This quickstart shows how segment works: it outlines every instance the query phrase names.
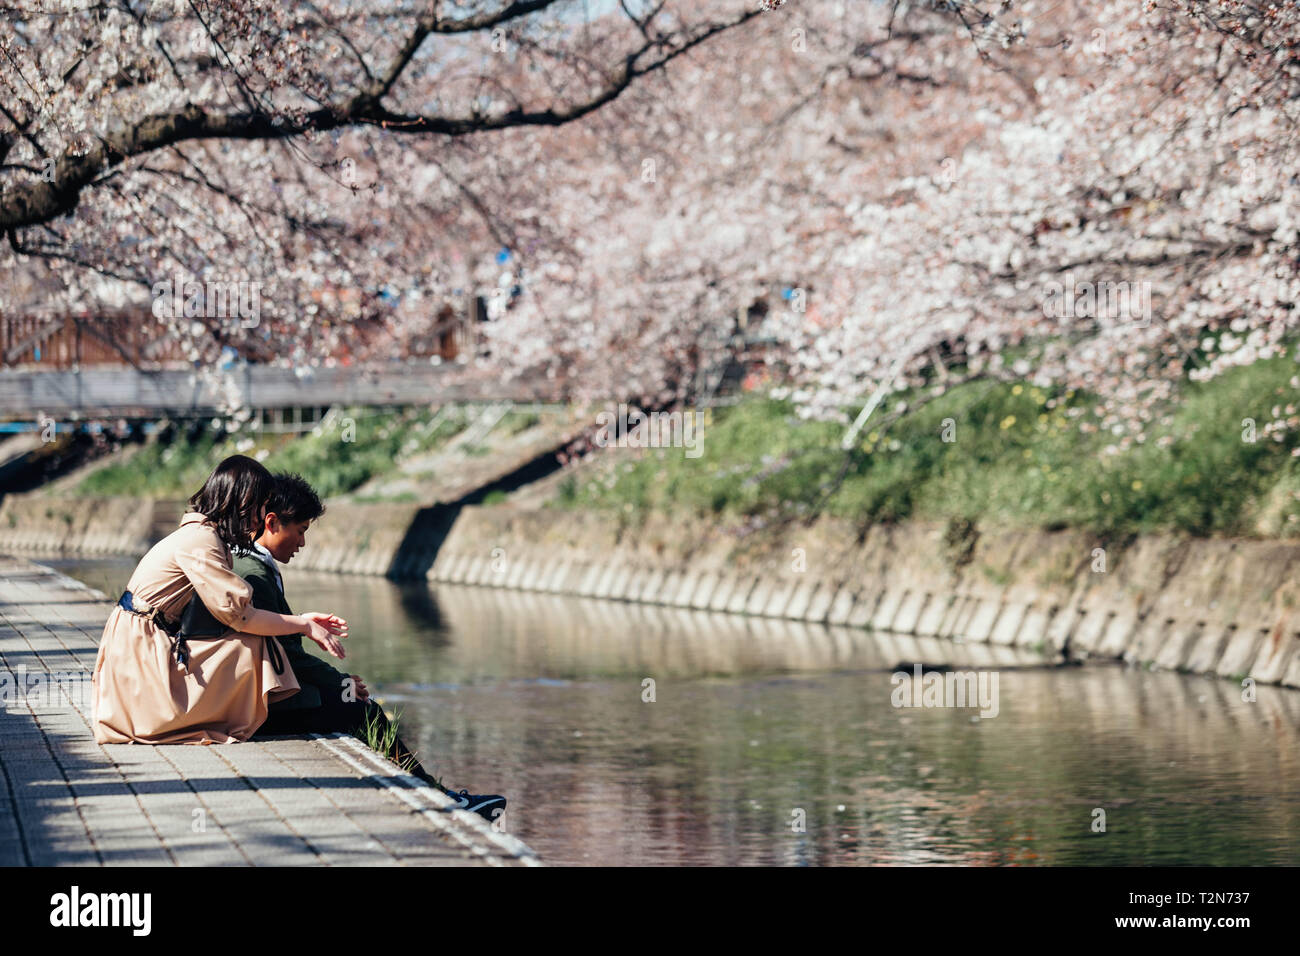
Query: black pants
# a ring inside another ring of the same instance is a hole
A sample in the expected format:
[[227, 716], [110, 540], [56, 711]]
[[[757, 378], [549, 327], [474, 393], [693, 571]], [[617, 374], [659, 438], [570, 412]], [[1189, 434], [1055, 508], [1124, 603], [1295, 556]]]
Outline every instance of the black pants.
[[[374, 701], [344, 701], [339, 694], [321, 693], [322, 705], [318, 707], [284, 710], [270, 707], [267, 719], [253, 737], [315, 733], [347, 733], [364, 740], [367, 721], [376, 726], [383, 738], [389, 731], [390, 723], [382, 707]], [[405, 771], [434, 786], [440, 785], [422, 768], [413, 753], [396, 736], [389, 752], [383, 755], [395, 762]]]

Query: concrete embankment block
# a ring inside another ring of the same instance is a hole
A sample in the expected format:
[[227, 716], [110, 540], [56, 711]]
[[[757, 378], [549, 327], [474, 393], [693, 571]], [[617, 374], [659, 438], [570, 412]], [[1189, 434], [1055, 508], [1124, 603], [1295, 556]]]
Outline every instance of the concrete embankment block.
[[1207, 623], [1187, 651], [1185, 665], [1187, 669], [1197, 673], [1213, 673], [1217, 663], [1221, 658], [1232, 630], [1230, 626]]
[[1086, 604], [1078, 608], [1079, 620], [1071, 638], [1071, 653], [1077, 658], [1092, 657], [1100, 657], [1098, 649], [1115, 613], [1115, 609], [1102, 601], [1098, 601], [1090, 605]]
[[531, 563], [531, 557], [526, 553], [522, 554], [512, 551], [505, 560], [504, 574], [497, 572], [497, 578], [505, 577], [499, 585], [508, 589], [519, 589], [521, 580]]
[[1292, 688], [1300, 688], [1300, 654], [1293, 655], [1281, 682], [1284, 686]]
[[449, 571], [451, 566], [457, 558], [446, 551], [441, 551], [428, 570], [426, 576], [429, 581], [444, 582], [449, 581]]
[[593, 595], [599, 578], [604, 568], [600, 563], [587, 563], [576, 589], [576, 593], [581, 596], [588, 597]]
[[542, 589], [547, 594], [571, 594], [576, 586], [577, 579], [581, 576], [582, 568], [580, 564], [575, 558], [566, 557], [552, 564], [547, 576], [543, 578]]
[[553, 563], [545, 569], [539, 583], [539, 590], [548, 593], [556, 593], [560, 592], [572, 566], [572, 560], [565, 557]]
[[918, 618], [914, 631], [920, 636], [933, 637], [939, 635], [941, 626], [956, 597], [949, 593], [932, 593], [929, 598]]
[[522, 570], [517, 582], [517, 587], [522, 590], [531, 592], [537, 590], [538, 583], [542, 576], [544, 569], [542, 560], [535, 556], [529, 555], [521, 561]]
[[959, 637], [964, 641], [970, 640], [970, 624], [980, 609], [983, 598], [976, 594], [964, 594], [959, 604], [958, 610], [951, 624], [951, 637]]
[[901, 633], [910, 634], [915, 633], [922, 611], [930, 598], [929, 592], [919, 589], [908, 592], [900, 604], [893, 620], [888, 629]]
[[877, 608], [885, 598], [885, 591], [876, 587], [866, 586], [859, 589], [854, 596], [853, 604], [849, 611], [846, 622], [848, 626], [858, 628], [872, 628]]
[[989, 642], [993, 644], [1007, 646], [1015, 644], [1017, 636], [1024, 622], [1029, 609], [1028, 605], [1017, 602], [1008, 602], [1003, 607], [989, 635]]
[[784, 610], [783, 615], [794, 620], [802, 620], [806, 616], [818, 583], [805, 578], [794, 585], [790, 598]]
[[451, 584], [469, 584], [469, 574], [473, 569], [474, 565], [478, 560], [478, 555], [468, 552], [460, 555], [460, 560], [451, 576]]
[[723, 573], [709, 598], [708, 609], [715, 612], [722, 612], [726, 610], [734, 593], [741, 584], [741, 578], [733, 572], [728, 571]]
[[562, 576], [557, 583], [556, 593], [567, 594], [576, 594], [581, 583], [588, 573], [588, 565], [581, 559], [575, 558], [564, 567]]
[[804, 620], [815, 623], [822, 623], [827, 621], [828, 615], [833, 602], [839, 590], [839, 585], [832, 581], [823, 581], [818, 583], [817, 587], [809, 599], [808, 606], [804, 614]]
[[1108, 658], [1122, 658], [1130, 646], [1130, 641], [1144, 621], [1136, 605], [1130, 601], [1122, 601], [1108, 620], [1095, 649], [1096, 656]]
[[784, 617], [797, 583], [787, 578], [777, 580], [769, 592], [768, 599], [759, 613], [767, 617]]
[[620, 563], [617, 567], [609, 587], [606, 597], [611, 600], [626, 601], [628, 592], [637, 575], [637, 570], [628, 564]]
[[647, 582], [654, 570], [635, 559], [631, 567], [631, 574], [623, 591], [623, 599], [629, 602], [640, 602]]
[[568, 572], [564, 576], [563, 582], [560, 586], [560, 592], [567, 594], [581, 594], [582, 584], [587, 580], [593, 566], [585, 557], [573, 558], [573, 563], [569, 565]]
[[[905, 587], [895, 585], [886, 588], [872, 612], [870, 617], [865, 623], [874, 630], [881, 631], [894, 631], [893, 623], [901, 607], [909, 592]], [[858, 624], [856, 612], [850, 619], [850, 624]]]
[[692, 566], [688, 566], [682, 570], [681, 578], [671, 600], [672, 605], [679, 607], [690, 607], [693, 596], [696, 590], [700, 585], [700, 571]]
[[456, 555], [450, 565], [447, 579], [448, 583], [463, 585], [467, 583], [469, 572], [475, 556], [471, 553], [463, 552]]
[[726, 601], [728, 587], [733, 586], [733, 579], [728, 573], [721, 571], [708, 571], [702, 580], [700, 588], [696, 592], [692, 599], [692, 606], [701, 610], [708, 610], [712, 608], [720, 601]]
[[673, 597], [680, 584], [680, 574], [677, 570], [669, 568], [658, 579], [656, 587], [642, 599], [648, 603], [652, 603], [663, 606], [671, 606]]
[[981, 643], [989, 641], [998, 618], [1002, 611], [1002, 605], [1000, 599], [987, 598], [980, 598], [976, 604], [970, 617], [969, 622], [960, 632], [967, 641]]
[[1249, 669], [1247, 673], [1261, 683], [1276, 683], [1282, 681], [1300, 650], [1300, 632], [1286, 630], [1286, 622], [1282, 622], [1271, 631], [1262, 643], [1254, 664]]
[[1150, 662], [1154, 660], [1175, 620], [1155, 611], [1150, 611], [1140, 616], [1132, 635], [1125, 640], [1120, 656], [1129, 663]]
[[1055, 603], [1039, 602], [1030, 605], [1026, 610], [1021, 624], [1014, 640], [1014, 644], [1019, 647], [1033, 647], [1041, 645], [1044, 650], [1049, 651], [1059, 650], [1051, 643], [1050, 636], [1051, 624], [1059, 610]]
[[773, 592], [780, 584], [773, 577], [750, 573], [742, 586], [733, 597], [732, 606], [737, 614], [760, 615], [770, 600]]
[[617, 564], [612, 562], [599, 569], [592, 592], [592, 596], [599, 599], [608, 598], [617, 569]]
[[968, 613], [969, 607], [974, 599], [965, 594], [957, 593], [945, 609], [936, 632], [936, 636], [950, 639], [955, 636], [962, 636], [958, 624]]
[[839, 626], [846, 626], [854, 608], [856, 599], [856, 592], [851, 584], [843, 584], [839, 588], [832, 600], [826, 619], [828, 624]]
[[1222, 656], [1215, 666], [1215, 672], [1221, 676], [1233, 676], [1246, 673], [1259, 655], [1260, 648], [1268, 634], [1267, 630], [1248, 626], [1241, 626], [1230, 630]]
[[665, 569], [654, 567], [647, 576], [640, 594], [639, 601], [646, 603], [658, 603], [659, 594], [663, 586], [664, 581], [667, 575]]
[[486, 555], [474, 555], [467, 576], [466, 583], [477, 586], [491, 586], [494, 582], [494, 559]]
[[1183, 669], [1186, 665], [1187, 659], [1205, 627], [1205, 621], [1176, 620], [1171, 623], [1162, 645], [1155, 653], [1153, 660], [1157, 667], [1172, 670]]
[[[375, 549], [363, 572], [368, 575], [381, 576], [392, 573], [392, 557], [385, 550]], [[415, 567], [405, 568], [402, 573], [394, 576], [407, 577], [413, 577], [418, 576], [418, 568], [427, 567], [431, 564], [433, 556], [429, 555]]]
[[1052, 616], [1045, 630], [1047, 646], [1058, 653], [1068, 646], [1072, 658], [1083, 657], [1075, 643], [1075, 637], [1083, 621], [1084, 611], [1072, 597], [1069, 602]]

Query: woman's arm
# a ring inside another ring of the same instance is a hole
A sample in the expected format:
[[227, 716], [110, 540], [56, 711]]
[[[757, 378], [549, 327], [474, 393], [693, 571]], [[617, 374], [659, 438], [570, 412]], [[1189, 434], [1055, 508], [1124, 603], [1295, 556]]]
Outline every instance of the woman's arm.
[[346, 656], [339, 641], [348, 636], [348, 626], [344, 620], [333, 615], [317, 612], [307, 612], [296, 615], [287, 615], [249, 606], [241, 629], [246, 633], [267, 636], [278, 636], [302, 633], [331, 655], [341, 660]]
[[345, 656], [338, 639], [348, 636], [346, 622], [333, 615], [315, 612], [293, 615], [287, 615], [254, 607], [252, 600], [253, 591], [250, 584], [232, 570], [227, 553], [214, 533], [206, 530], [199, 534], [193, 548], [181, 548], [173, 555], [177, 565], [189, 580], [198, 596], [214, 617], [233, 630], [261, 636], [277, 636], [302, 633], [331, 655], [340, 659]]

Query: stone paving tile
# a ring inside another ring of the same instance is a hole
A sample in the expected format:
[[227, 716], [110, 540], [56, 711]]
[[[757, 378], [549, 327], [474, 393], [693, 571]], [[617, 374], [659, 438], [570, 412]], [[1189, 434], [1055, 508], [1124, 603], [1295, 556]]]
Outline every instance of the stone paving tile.
[[0, 672], [46, 676], [55, 672], [67, 682], [48, 698], [10, 700], [0, 707], [0, 865], [372, 865], [537, 865], [530, 849], [486, 835], [469, 815], [419, 812], [430, 801], [444, 798], [405, 787], [397, 770], [349, 739], [365, 757], [332, 739], [284, 738], [222, 746], [98, 745], [91, 734], [88, 686], [77, 683], [89, 674], [110, 605], [97, 594], [48, 569], [20, 559], [0, 555]]

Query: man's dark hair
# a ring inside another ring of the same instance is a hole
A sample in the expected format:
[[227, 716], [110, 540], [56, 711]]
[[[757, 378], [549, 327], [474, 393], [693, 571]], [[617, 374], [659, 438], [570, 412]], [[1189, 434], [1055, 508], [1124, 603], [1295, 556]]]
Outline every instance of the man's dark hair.
[[274, 482], [266, 468], [254, 459], [241, 455], [232, 455], [220, 462], [201, 489], [189, 499], [190, 510], [203, 514], [229, 548], [247, 547], [255, 533], [261, 507], [272, 491]]
[[314, 520], [324, 513], [325, 507], [314, 489], [301, 475], [290, 473], [279, 473], [274, 476], [272, 490], [267, 502], [267, 513], [275, 513], [283, 524]]

